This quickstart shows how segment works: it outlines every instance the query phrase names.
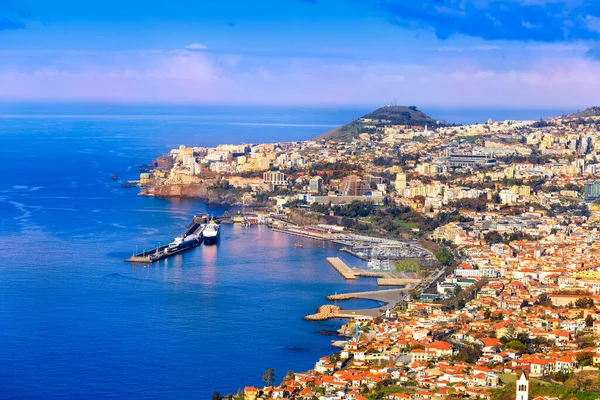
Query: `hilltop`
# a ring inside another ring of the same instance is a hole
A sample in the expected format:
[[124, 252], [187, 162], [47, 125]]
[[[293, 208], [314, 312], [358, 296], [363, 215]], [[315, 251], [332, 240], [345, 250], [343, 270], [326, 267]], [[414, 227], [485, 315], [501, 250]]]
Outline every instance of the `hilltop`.
[[582, 118], [595, 117], [599, 117], [600, 115], [600, 107], [598, 106], [594, 106], [581, 111], [576, 112], [578, 113], [570, 114], [569, 117], [572, 118]]
[[374, 132], [375, 129], [386, 125], [397, 125], [420, 126], [437, 124], [437, 122], [421, 111], [414, 106], [384, 106], [349, 123], [325, 133], [317, 138], [327, 140], [336, 139], [342, 141], [347, 141], [356, 138], [360, 133], [367, 132]]

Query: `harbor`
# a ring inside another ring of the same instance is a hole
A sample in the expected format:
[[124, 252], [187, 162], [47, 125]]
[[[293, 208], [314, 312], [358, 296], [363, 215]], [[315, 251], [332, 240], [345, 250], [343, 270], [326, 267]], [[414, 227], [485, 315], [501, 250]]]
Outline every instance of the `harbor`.
[[214, 243], [219, 239], [219, 228], [220, 224], [240, 224], [247, 227], [258, 224], [264, 223], [264, 215], [260, 214], [234, 213], [226, 211], [223, 215], [211, 217], [207, 214], [203, 214], [195, 215], [184, 233], [175, 238], [173, 242], [140, 252], [132, 254], [132, 256], [124, 260], [126, 262], [142, 264], [150, 264], [173, 256], [179, 254], [196, 247], [203, 243], [209, 244]]
[[325, 260], [346, 280], [351, 280], [356, 279], [356, 276], [352, 269], [345, 264], [340, 258], [336, 257], [330, 257]]
[[[416, 244], [387, 239], [370, 237], [348, 233], [333, 226], [320, 225], [303, 227], [285, 223], [275, 218], [268, 218], [263, 214], [251, 214], [240, 212], [225, 211], [223, 215], [211, 217], [207, 214], [195, 215], [184, 233], [175, 238], [173, 242], [134, 254], [124, 261], [139, 264], [150, 264], [182, 253], [198, 246], [202, 243], [211, 244], [217, 241], [219, 234], [218, 225], [223, 224], [240, 224], [246, 227], [258, 224], [268, 224], [272, 231], [324, 242], [328, 241], [345, 246], [338, 250], [367, 262], [368, 268], [351, 267], [338, 257], [328, 257], [325, 261], [346, 280], [355, 280], [360, 277], [367, 278], [376, 278], [378, 286], [401, 286], [407, 288], [414, 287], [423, 280], [418, 266], [432, 262], [432, 254]], [[415, 270], [400, 269], [395, 263], [398, 259], [410, 260], [417, 265]], [[297, 243], [296, 247], [303, 247]]]
[[129, 258], [125, 259], [126, 262], [134, 263], [147, 264], [159, 261], [173, 256], [199, 246], [203, 242], [204, 238], [203, 234], [206, 227], [210, 225], [209, 222], [215, 222], [210, 220], [208, 214], [202, 214], [200, 215], [195, 215], [184, 233], [176, 238], [173, 242], [133, 255]]

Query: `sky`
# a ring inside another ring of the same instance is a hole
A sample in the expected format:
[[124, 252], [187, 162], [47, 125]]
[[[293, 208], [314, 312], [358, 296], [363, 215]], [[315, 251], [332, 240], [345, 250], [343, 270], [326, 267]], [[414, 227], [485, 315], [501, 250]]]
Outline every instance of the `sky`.
[[560, 107], [583, 108], [600, 103], [600, 0], [115, 0], [0, 0], [0, 101], [53, 101], [150, 103], [270, 104], [319, 106], [405, 104], [454, 107]]

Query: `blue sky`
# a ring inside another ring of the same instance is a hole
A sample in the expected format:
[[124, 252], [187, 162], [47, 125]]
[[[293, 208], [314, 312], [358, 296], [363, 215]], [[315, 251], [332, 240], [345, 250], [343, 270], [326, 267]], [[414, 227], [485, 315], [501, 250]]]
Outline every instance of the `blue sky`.
[[244, 0], [0, 0], [0, 100], [183, 103], [248, 103], [322, 105], [384, 104], [393, 101], [424, 106], [541, 107], [585, 107], [600, 102], [600, 2], [593, 0], [295, 0], [260, 1]]

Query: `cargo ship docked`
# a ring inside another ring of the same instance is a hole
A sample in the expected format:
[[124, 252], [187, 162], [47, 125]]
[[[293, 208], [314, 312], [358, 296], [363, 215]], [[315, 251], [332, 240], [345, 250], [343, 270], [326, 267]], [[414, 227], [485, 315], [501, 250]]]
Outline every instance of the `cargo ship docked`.
[[[208, 224], [208, 214], [194, 216], [185, 233], [175, 238], [173, 242], [138, 254], [133, 255], [124, 261], [135, 263], [140, 263], [149, 264], [167, 258], [198, 246], [201, 244], [204, 238], [204, 231], [212, 224], [217, 225], [217, 237], [218, 235], [218, 225], [211, 220]], [[215, 236], [213, 233], [208, 233], [211, 238]]]
[[211, 220], [208, 224], [204, 225], [203, 229], [202, 234], [205, 244], [211, 244], [216, 243], [219, 238], [220, 234], [220, 225], [213, 220]]

